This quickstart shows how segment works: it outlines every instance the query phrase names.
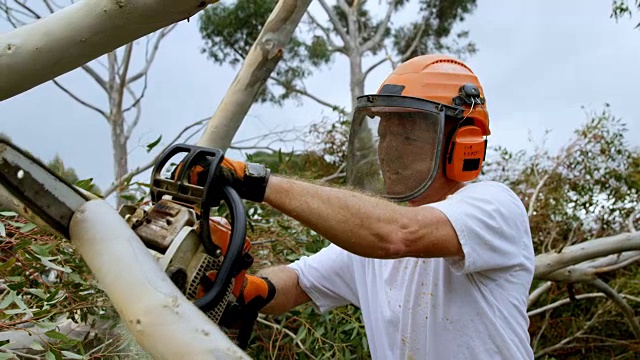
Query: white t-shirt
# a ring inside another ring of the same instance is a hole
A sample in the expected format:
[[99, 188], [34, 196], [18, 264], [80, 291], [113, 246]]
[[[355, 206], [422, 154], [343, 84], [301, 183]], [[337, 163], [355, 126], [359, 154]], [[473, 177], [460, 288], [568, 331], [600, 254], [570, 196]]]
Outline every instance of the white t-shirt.
[[521, 201], [509, 188], [499, 183], [486, 181], [469, 184], [441, 202], [425, 205], [439, 209], [448, 217], [456, 231], [465, 254], [464, 258], [405, 258], [388, 260], [365, 258], [350, 253], [332, 244], [310, 257], [304, 257], [289, 266], [297, 272], [302, 289], [309, 295], [316, 310], [323, 313], [342, 305], [353, 304], [361, 308], [372, 359], [388, 360], [403, 359], [492, 359], [534, 359], [528, 332], [527, 300], [533, 276], [535, 260], [527, 214]]

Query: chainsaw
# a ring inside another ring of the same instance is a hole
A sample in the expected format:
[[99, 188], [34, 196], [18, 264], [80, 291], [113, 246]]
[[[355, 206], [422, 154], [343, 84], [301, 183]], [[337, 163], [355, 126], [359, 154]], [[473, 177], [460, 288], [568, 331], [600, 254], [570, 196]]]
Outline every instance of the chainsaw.
[[[246, 235], [246, 217], [243, 202], [233, 188], [217, 181], [216, 170], [225, 155], [221, 150], [182, 144], [169, 147], [161, 156], [152, 171], [150, 186], [150, 203], [147, 207], [126, 205], [119, 208], [119, 213], [148, 249], [177, 288], [215, 323], [222, 327], [226, 323], [234, 323], [233, 328], [226, 329], [228, 335], [234, 335], [238, 346], [243, 349], [247, 348], [258, 313], [242, 310], [233, 294], [243, 285], [247, 271], [253, 265], [253, 258], [250, 252], [251, 244]], [[22, 205], [22, 212], [39, 225], [44, 225], [59, 235], [69, 239], [69, 225], [74, 212], [91, 197], [55, 174], [41, 162], [8, 141], [0, 139], [0, 185], [11, 195], [11, 199], [0, 199]], [[189, 183], [188, 172], [193, 166], [204, 162], [209, 163], [208, 174], [204, 186]], [[180, 155], [185, 155], [168, 178], [161, 175], [170, 160]], [[227, 205], [230, 221], [222, 216], [211, 216], [211, 209], [220, 207], [223, 202]]]

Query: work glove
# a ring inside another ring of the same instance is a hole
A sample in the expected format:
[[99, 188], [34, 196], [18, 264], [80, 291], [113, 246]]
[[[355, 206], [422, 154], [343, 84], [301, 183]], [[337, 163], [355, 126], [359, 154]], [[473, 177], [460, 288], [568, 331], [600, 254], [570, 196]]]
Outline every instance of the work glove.
[[[232, 294], [236, 297], [236, 302], [225, 309], [220, 319], [219, 324], [228, 329], [239, 329], [247, 318], [254, 319], [260, 310], [274, 299], [276, 292], [276, 288], [268, 278], [254, 275], [241, 274], [235, 278], [236, 282], [232, 290]], [[205, 289], [211, 287], [215, 278], [215, 272], [210, 272], [206, 277], [212, 281], [205, 280], [199, 288], [197, 297], [204, 296]]]
[[[232, 186], [241, 198], [256, 202], [263, 202], [270, 173], [270, 169], [261, 164], [246, 162], [236, 161], [225, 157], [218, 168], [216, 175], [217, 180], [225, 184]], [[206, 183], [211, 161], [208, 159], [203, 159], [191, 168], [189, 174], [189, 183], [203, 187]]]

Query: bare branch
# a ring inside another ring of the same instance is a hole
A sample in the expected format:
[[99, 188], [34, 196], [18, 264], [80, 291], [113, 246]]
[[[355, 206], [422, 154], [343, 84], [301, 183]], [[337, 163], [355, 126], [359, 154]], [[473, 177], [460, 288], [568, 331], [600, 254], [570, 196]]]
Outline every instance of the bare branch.
[[634, 222], [636, 218], [639, 214], [640, 212], [640, 208], [636, 208], [632, 214], [630, 216], [627, 222], [628, 222], [628, 228], [630, 232], [635, 232], [636, 230], [634, 224]]
[[18, 0], [14, 0], [14, 2], [27, 11], [33, 18], [37, 19], [41, 19], [41, 17], [38, 13], [28, 6], [26, 5], [26, 1], [24, 2], [22, 2]]
[[126, 141], [128, 141], [134, 129], [137, 125], [141, 117], [141, 105], [140, 101], [144, 95], [146, 90], [147, 84], [146, 75], [145, 77], [145, 82], [144, 87], [140, 96], [137, 98], [135, 93], [130, 86], [126, 86], [127, 91], [134, 100], [133, 104], [129, 107], [127, 109], [123, 110], [123, 114], [130, 110], [131, 108], [135, 107], [136, 113], [133, 120], [127, 127], [125, 131], [125, 137]]
[[636, 251], [640, 250], [640, 232], [623, 233], [612, 236], [595, 239], [567, 247], [561, 253], [547, 253], [536, 256], [536, 263], [535, 274], [536, 278], [542, 278], [560, 269], [586, 261], [604, 256], [630, 251]]
[[[342, 25], [336, 14], [331, 7], [327, 4], [325, 0], [319, 0], [320, 3], [324, 10], [327, 14], [335, 30], [338, 34], [344, 43], [345, 49], [349, 50], [353, 48], [355, 44], [352, 41], [349, 37], [346, 30]], [[344, 4], [344, 0], [340, 2]], [[348, 7], [347, 12], [348, 14]]]
[[637, 339], [640, 339], [640, 324], [636, 318], [634, 311], [617, 292], [606, 283], [600, 279], [596, 279], [590, 283], [596, 288], [601, 291], [609, 297], [620, 309], [623, 313], [627, 319], [632, 330]]
[[363, 79], [367, 79], [366, 78], [369, 74], [372, 71], [380, 65], [388, 61], [390, 61], [390, 57], [386, 56], [377, 62], [372, 65], [366, 70], [365, 71], [363, 75]]
[[322, 178], [318, 180], [322, 182], [327, 182], [332, 180], [346, 176], [346, 172], [343, 172], [344, 169], [346, 165], [346, 163], [343, 163], [337, 170], [334, 174]]
[[[151, 50], [150, 54], [146, 58], [146, 62], [142, 70], [132, 76], [127, 80], [127, 84], [131, 84], [141, 78], [146, 74], [147, 74], [155, 58], [157, 52], [159, 48], [161, 41], [177, 26], [177, 22], [173, 24], [164, 28], [159, 31]], [[148, 54], [148, 47], [147, 52]]]
[[388, 25], [392, 16], [394, 7], [391, 2], [388, 7], [384, 18], [378, 27], [374, 36], [370, 39], [364, 44], [363, 44], [361, 49], [362, 53], [370, 50], [376, 45], [383, 41], [383, 37], [388, 28]]
[[546, 348], [536, 353], [535, 356], [537, 358], [547, 354], [565, 346], [576, 338], [580, 337], [583, 333], [587, 331], [589, 327], [595, 323], [599, 315], [604, 311], [605, 307], [601, 307], [592, 318], [591, 320], [587, 322], [583, 328], [572, 336], [566, 338], [554, 345]]
[[258, 316], [257, 321], [261, 323], [269, 326], [277, 330], [279, 330], [291, 337], [292, 339], [306, 355], [313, 359], [318, 359], [310, 353], [308, 351], [297, 336], [289, 330], [285, 328], [284, 327], [268, 321], [262, 318], [263, 317], [259, 317]]
[[284, 88], [285, 90], [289, 91], [305, 96], [321, 105], [331, 108], [334, 111], [346, 116], [347, 114], [343, 107], [333, 104], [319, 98], [303, 89], [299, 88], [292, 84], [288, 84], [281, 80], [273, 76], [270, 76], [269, 79], [273, 81], [277, 84]]
[[161, 154], [167, 149], [175, 143], [185, 133], [191, 129], [198, 126], [203, 126], [210, 118], [206, 118], [195, 122], [191, 124], [186, 127], [172, 140], [161, 150], [158, 153], [151, 161], [144, 165], [137, 167], [121, 177], [116, 181], [108, 188], [103, 192], [102, 196], [106, 198], [119, 188], [120, 184], [126, 179], [129, 179], [153, 167], [158, 161]]
[[537, 288], [532, 292], [530, 294], [528, 300], [527, 308], [531, 307], [532, 305], [536, 303], [541, 296], [545, 293], [553, 286], [553, 282], [549, 281], [547, 281], [542, 285]]
[[42, 0], [45, 5], [51, 14], [52, 14], [56, 11], [52, 5], [51, 4], [49, 0]]
[[108, 119], [108, 115], [107, 113], [96, 106], [89, 103], [81, 99], [66, 88], [62, 85], [55, 79], [51, 81], [60, 89], [76, 101], [82, 105], [88, 108], [97, 112], [101, 115], [106, 119]]
[[115, 108], [121, 110], [123, 105], [124, 91], [128, 84], [126, 80], [132, 53], [133, 43], [131, 42], [126, 45], [121, 65], [122, 69], [120, 73], [115, 75], [119, 78], [118, 79], [117, 88], [115, 94], [116, 98], [114, 99], [115, 103]]
[[[530, 311], [526, 314], [530, 317], [535, 316], [546, 311], [548, 311], [572, 302], [571, 298], [566, 298], [547, 305], [543, 307]], [[607, 295], [603, 293], [590, 293], [586, 294], [575, 295], [575, 299], [580, 300], [582, 299], [607, 297]], [[624, 294], [618, 294], [621, 298], [635, 301], [640, 303], [640, 299], [636, 297]]]
[[334, 42], [328, 29], [324, 26], [312, 15], [310, 11], [307, 11], [306, 13], [308, 17], [315, 26], [321, 30], [321, 31], [324, 35], [326, 40], [330, 47], [331, 52], [332, 51], [337, 51], [342, 53], [346, 53], [345, 52], [344, 46], [342, 47], [337, 46]]
[[557, 160], [553, 166], [545, 175], [539, 182], [534, 191], [530, 199], [529, 206], [527, 214], [530, 216], [533, 214], [535, 202], [540, 191], [548, 179], [557, 169], [575, 150], [578, 143], [580, 139], [576, 139], [569, 145], [563, 155]]
[[421, 24], [418, 32], [412, 43], [405, 53], [400, 57], [399, 61], [402, 62], [408, 59], [411, 54], [416, 48], [419, 44], [423, 33], [426, 27], [426, 21], [423, 21]]
[[90, 77], [94, 79], [98, 85], [100, 85], [102, 89], [108, 92], [108, 90], [107, 81], [96, 72], [90, 65], [86, 64], [81, 66], [81, 69], [87, 73]]

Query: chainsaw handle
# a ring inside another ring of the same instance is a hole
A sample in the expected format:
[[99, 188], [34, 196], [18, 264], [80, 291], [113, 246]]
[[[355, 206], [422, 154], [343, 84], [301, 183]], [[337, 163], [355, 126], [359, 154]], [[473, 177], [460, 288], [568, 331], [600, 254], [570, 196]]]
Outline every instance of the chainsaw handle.
[[[222, 185], [223, 199], [229, 208], [231, 220], [231, 228], [230, 239], [227, 251], [217, 275], [210, 290], [202, 297], [194, 302], [196, 306], [205, 312], [212, 309], [221, 302], [227, 288], [237, 270], [238, 265], [242, 263], [240, 260], [242, 256], [246, 233], [246, 215], [244, 211], [244, 205], [241, 198], [231, 186], [227, 185]], [[213, 189], [211, 181], [207, 181], [204, 192], [206, 196], [203, 198], [200, 222], [201, 233], [200, 240], [208, 254], [214, 254], [217, 248], [211, 240], [209, 224], [209, 212], [211, 208], [211, 202], [216, 199], [213, 195]], [[215, 171], [215, 168], [211, 167], [210, 172]], [[212, 175], [207, 178], [212, 180]]]

